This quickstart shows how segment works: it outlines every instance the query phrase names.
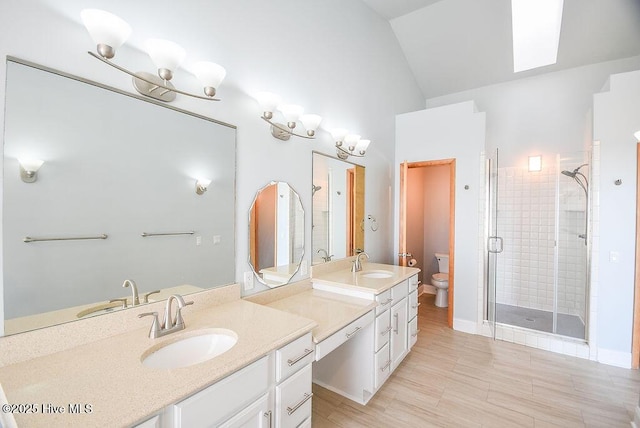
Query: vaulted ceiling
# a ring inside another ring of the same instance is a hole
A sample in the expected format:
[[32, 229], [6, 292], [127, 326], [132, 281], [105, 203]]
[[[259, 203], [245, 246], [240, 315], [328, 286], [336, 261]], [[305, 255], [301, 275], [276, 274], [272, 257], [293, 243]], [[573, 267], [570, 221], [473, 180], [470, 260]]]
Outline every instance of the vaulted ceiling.
[[640, 0], [565, 0], [557, 64], [519, 73], [514, 73], [511, 34], [511, 0], [362, 0], [371, 8], [390, 23], [425, 98], [432, 98], [442, 95], [565, 69], [640, 55]]

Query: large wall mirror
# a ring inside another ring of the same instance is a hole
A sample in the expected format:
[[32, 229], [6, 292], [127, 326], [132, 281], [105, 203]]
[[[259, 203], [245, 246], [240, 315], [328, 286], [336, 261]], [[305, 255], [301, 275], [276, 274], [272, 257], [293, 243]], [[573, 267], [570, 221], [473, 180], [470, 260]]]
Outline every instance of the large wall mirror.
[[312, 171], [313, 232], [312, 236], [313, 264], [323, 263], [335, 259], [346, 258], [364, 250], [364, 225], [365, 167], [316, 152], [313, 152]]
[[249, 245], [250, 251], [249, 262], [256, 277], [261, 283], [273, 288], [288, 283], [298, 270], [304, 254], [304, 212], [299, 195], [291, 187], [288, 183], [275, 181], [268, 184], [257, 192], [250, 209], [249, 218]]
[[[235, 282], [235, 196], [236, 132], [235, 127], [149, 101], [10, 57], [7, 68], [4, 151], [3, 226], [3, 271], [4, 333], [9, 334], [115, 311], [134, 303], [132, 287], [123, 288], [127, 279], [136, 284], [140, 302], [160, 300], [175, 292], [183, 294]], [[36, 176], [24, 180], [19, 159], [37, 158], [44, 161]], [[212, 180], [205, 192], [195, 190], [198, 177]]]

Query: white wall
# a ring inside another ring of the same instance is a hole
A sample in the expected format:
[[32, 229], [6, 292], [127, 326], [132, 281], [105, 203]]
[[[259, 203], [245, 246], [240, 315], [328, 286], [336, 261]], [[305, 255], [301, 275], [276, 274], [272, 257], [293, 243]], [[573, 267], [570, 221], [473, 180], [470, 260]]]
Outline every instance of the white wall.
[[[11, 55], [133, 92], [129, 77], [91, 58], [86, 52], [94, 49], [93, 42], [80, 22], [79, 13], [85, 7], [103, 8], [121, 16], [134, 28], [131, 41], [117, 52], [116, 61], [132, 69], [152, 71], [153, 66], [147, 55], [137, 49], [147, 37], [165, 37], [183, 45], [188, 53], [187, 62], [210, 58], [226, 67], [228, 76], [217, 92], [222, 102], [207, 102], [181, 97], [172, 105], [237, 125], [236, 280], [241, 281], [243, 272], [248, 271], [248, 212], [256, 191], [272, 180], [286, 181], [300, 194], [306, 213], [305, 262], [311, 260], [311, 150], [335, 154], [330, 135], [322, 131], [314, 141], [293, 138], [287, 143], [272, 138], [251, 93], [267, 89], [280, 93], [286, 101], [298, 103], [324, 117], [323, 127], [343, 127], [372, 140], [367, 156], [359, 161], [366, 167], [366, 213], [375, 215], [380, 226], [377, 232], [366, 229], [365, 248], [374, 261], [390, 261], [392, 228], [392, 194], [395, 114], [421, 108], [424, 101], [388, 23], [359, 1], [328, 0], [321, 2], [310, 0], [220, 0], [215, 2], [189, 1], [97, 1], [7, 0], [0, 3], [0, 57]], [[198, 91], [194, 78], [179, 70], [174, 79], [177, 86]], [[0, 102], [4, 106], [5, 66], [0, 68]], [[257, 284], [253, 292], [264, 288]]]
[[527, 156], [541, 154], [543, 163], [554, 162], [556, 153], [583, 151], [585, 146], [590, 146], [590, 112], [592, 108], [592, 95], [601, 90], [602, 86], [610, 74], [633, 70], [640, 68], [640, 56], [626, 59], [596, 64], [480, 88], [426, 100], [426, 108], [445, 105], [470, 100], [475, 101], [479, 111], [487, 113], [487, 153], [492, 153], [496, 146], [500, 151], [500, 167], [526, 167]]
[[[477, 318], [477, 286], [478, 276], [482, 274], [477, 268], [479, 263], [477, 246], [479, 217], [478, 206], [479, 195], [483, 191], [480, 181], [480, 156], [485, 146], [485, 114], [476, 112], [474, 102], [466, 102], [447, 106], [398, 115], [396, 121], [396, 137], [395, 176], [399, 178], [399, 165], [404, 161], [412, 162], [456, 158], [455, 219], [455, 247], [454, 328], [465, 330], [475, 329]], [[395, 235], [395, 253], [398, 253], [398, 229], [396, 220]], [[398, 219], [398, 210], [396, 205], [395, 218]], [[396, 182], [396, 196], [400, 190]], [[465, 185], [470, 186], [467, 191]]]
[[[640, 129], [640, 71], [611, 75], [609, 91], [594, 95], [594, 139], [600, 142], [600, 183], [599, 201], [595, 201], [599, 208], [599, 230], [593, 230], [599, 237], [598, 308], [598, 359], [608, 358], [615, 359], [616, 355], [627, 358], [627, 365], [630, 364], [631, 340], [633, 317], [635, 250], [636, 193], [636, 140], [632, 134]], [[610, 257], [612, 252], [619, 254], [618, 261], [613, 261]], [[613, 183], [619, 178], [623, 185], [617, 186]]]

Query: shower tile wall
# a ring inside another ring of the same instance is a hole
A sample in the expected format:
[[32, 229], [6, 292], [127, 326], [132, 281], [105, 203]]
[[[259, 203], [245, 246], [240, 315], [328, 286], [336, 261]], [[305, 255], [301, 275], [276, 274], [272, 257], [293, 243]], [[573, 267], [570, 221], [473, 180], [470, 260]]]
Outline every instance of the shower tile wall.
[[[329, 232], [329, 218], [328, 197], [327, 193], [328, 185], [328, 179], [321, 180], [314, 177], [314, 184], [322, 188], [317, 190], [313, 196], [312, 230], [312, 241], [314, 249], [324, 249], [329, 252], [329, 244], [328, 240]], [[318, 254], [315, 251], [312, 255], [312, 264], [323, 263], [322, 254]]]
[[[525, 169], [513, 167], [500, 168], [498, 172], [498, 234], [504, 238], [504, 250], [499, 259], [497, 275], [497, 303], [505, 304], [550, 311], [554, 311], [554, 253], [556, 218], [556, 187], [558, 183], [558, 170], [553, 166], [546, 166], [541, 172], [530, 172]], [[577, 245], [584, 245], [584, 241], [577, 238], [578, 225], [584, 225], [584, 212], [568, 210], [561, 201], [559, 238], [560, 250], [558, 280], [558, 312], [584, 317], [584, 264], [580, 264], [575, 256], [566, 255], [566, 249], [570, 248], [570, 254], [577, 254], [569, 247]], [[580, 191], [576, 183], [567, 178], [566, 184], [573, 184]], [[564, 186], [560, 190], [561, 200]], [[575, 208], [580, 204], [576, 200]]]

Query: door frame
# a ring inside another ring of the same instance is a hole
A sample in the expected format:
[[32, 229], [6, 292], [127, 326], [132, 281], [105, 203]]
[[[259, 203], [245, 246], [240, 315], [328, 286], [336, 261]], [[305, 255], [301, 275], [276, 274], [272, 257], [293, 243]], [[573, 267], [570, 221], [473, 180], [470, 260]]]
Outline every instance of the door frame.
[[632, 344], [632, 368], [638, 369], [640, 365], [640, 258], [638, 257], [640, 249], [640, 141], [637, 145], [637, 163], [636, 214], [636, 228], [635, 251], [636, 255], [635, 260], [634, 300], [633, 319]]
[[402, 253], [407, 251], [406, 246], [407, 213], [406, 207], [407, 201], [406, 197], [407, 189], [407, 173], [409, 168], [415, 168], [445, 165], [449, 165], [449, 210], [450, 214], [449, 219], [449, 280], [448, 299], [447, 318], [449, 327], [453, 328], [454, 297], [455, 281], [455, 216], [456, 162], [455, 158], [447, 159], [412, 162], [403, 161], [400, 165], [400, 184], [399, 207], [399, 251]]

